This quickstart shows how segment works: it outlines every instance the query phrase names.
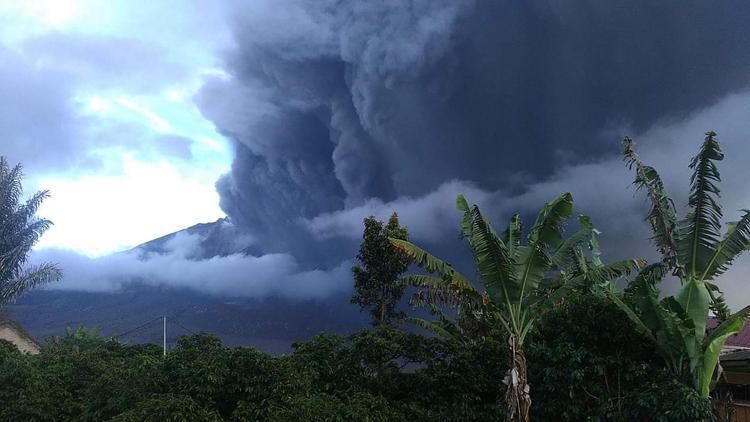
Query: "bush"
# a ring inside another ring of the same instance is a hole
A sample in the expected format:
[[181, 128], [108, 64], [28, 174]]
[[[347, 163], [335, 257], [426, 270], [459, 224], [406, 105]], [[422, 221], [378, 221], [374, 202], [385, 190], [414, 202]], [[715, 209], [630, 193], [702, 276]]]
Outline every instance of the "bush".
[[532, 413], [534, 419], [541, 420], [575, 421], [596, 420], [619, 420], [626, 397], [641, 391], [644, 385], [666, 377], [659, 361], [654, 359], [656, 352], [650, 341], [635, 331], [626, 316], [607, 299], [588, 293], [580, 293], [569, 297], [541, 320], [534, 335], [528, 341], [526, 351], [533, 402]]
[[229, 372], [228, 353], [218, 338], [209, 334], [199, 334], [180, 338], [177, 343], [177, 347], [168, 354], [164, 364], [164, 368], [170, 389], [180, 394], [189, 396], [199, 404], [208, 408], [213, 408], [220, 399], [225, 389], [225, 379]]
[[[482, 421], [503, 419], [503, 379], [507, 368], [505, 339], [501, 332], [490, 331], [485, 339], [463, 342], [441, 340], [385, 327], [344, 337], [330, 334], [319, 335], [308, 342], [295, 344], [294, 353], [276, 358], [251, 348], [225, 348], [217, 338], [204, 334], [179, 339], [178, 346], [164, 358], [159, 347], [151, 345], [127, 345], [80, 330], [54, 340], [37, 356], [21, 354], [9, 343], [0, 341], [0, 420], [68, 421], [135, 420], [199, 421], [398, 420], [420, 421], [443, 420]], [[535, 420], [602, 421], [697, 421], [710, 420], [711, 405], [689, 388], [665, 375], [648, 341], [640, 337], [608, 302], [590, 295], [570, 298], [540, 321], [537, 333], [526, 343]]]
[[27, 420], [44, 421], [54, 420], [55, 410], [55, 402], [51, 400], [41, 372], [34, 364], [34, 357], [19, 352], [14, 345], [7, 341], [0, 339], [0, 405], [0, 420], [5, 421]]
[[666, 379], [652, 382], [641, 391], [630, 395], [627, 399], [624, 406], [625, 411], [624, 415], [626, 420], [650, 421], [659, 422], [706, 422], [715, 420], [714, 409], [709, 399], [703, 398], [693, 389], [677, 380]]
[[156, 396], [139, 402], [134, 408], [123, 413], [111, 419], [112, 422], [219, 422], [223, 420], [217, 414], [202, 407], [191, 398], [187, 396], [167, 394], [169, 395]]

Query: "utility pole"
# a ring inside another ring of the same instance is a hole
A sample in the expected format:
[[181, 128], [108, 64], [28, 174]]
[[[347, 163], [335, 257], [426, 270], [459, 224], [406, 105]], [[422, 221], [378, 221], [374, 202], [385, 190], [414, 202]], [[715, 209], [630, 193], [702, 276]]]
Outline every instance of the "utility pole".
[[167, 349], [166, 330], [166, 316], [164, 316], [163, 319], [163, 354], [166, 358]]

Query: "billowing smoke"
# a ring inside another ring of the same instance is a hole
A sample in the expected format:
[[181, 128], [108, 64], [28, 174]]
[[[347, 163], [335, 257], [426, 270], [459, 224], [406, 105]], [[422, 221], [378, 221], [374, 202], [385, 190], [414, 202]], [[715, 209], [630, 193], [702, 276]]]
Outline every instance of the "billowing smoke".
[[[454, 192], [469, 189], [498, 216], [518, 208], [536, 209], [547, 198], [534, 194], [542, 186], [554, 186], [549, 196], [594, 185], [589, 204], [598, 205], [595, 195], [626, 196], [635, 203], [622, 208], [604, 206], [615, 214], [642, 211], [642, 203], [632, 199], [625, 171], [609, 169], [624, 133], [664, 135], [648, 128], [682, 120], [733, 93], [743, 90], [750, 80], [750, 33], [745, 28], [750, 2], [621, 1], [607, 2], [413, 0], [392, 2], [272, 0], [238, 5], [232, 15], [235, 45], [225, 56], [226, 77], [209, 80], [196, 98], [202, 111], [236, 146], [233, 170], [217, 183], [222, 207], [234, 222], [255, 235], [267, 253], [290, 253], [308, 265], [334, 266], [355, 253], [350, 249], [319, 246], [321, 241], [355, 242], [363, 215], [403, 210], [405, 222], [416, 230], [417, 240], [438, 241], [438, 229], [454, 234], [453, 227], [434, 227], [450, 210]], [[688, 139], [665, 143], [686, 152], [694, 150], [707, 127], [700, 127]], [[406, 204], [440, 198], [440, 208], [422, 208]], [[604, 172], [584, 181], [572, 177], [581, 171], [598, 170]], [[602, 225], [628, 225], [613, 215], [601, 216]], [[552, 177], [570, 182], [565, 185], [551, 181]]]
[[[750, 92], [750, 32], [746, 30], [750, 4], [745, 1], [704, 2], [679, 0], [649, 1], [463, 0], [359, 1], [325, 0], [259, 0], [234, 4], [228, 14], [234, 43], [223, 55], [222, 71], [212, 72], [195, 99], [201, 111], [235, 146], [232, 170], [216, 183], [223, 209], [243, 235], [225, 233], [213, 240], [188, 234], [169, 239], [159, 251], [134, 252], [93, 259], [62, 251], [40, 251], [38, 257], [60, 262], [68, 275], [60, 287], [110, 290], [130, 281], [175, 285], [225, 295], [321, 298], [352, 288], [348, 272], [361, 232], [361, 219], [371, 213], [383, 219], [397, 210], [415, 239], [461, 266], [469, 262], [456, 237], [455, 194], [464, 193], [498, 223], [517, 210], [526, 216], [548, 199], [569, 190], [576, 196], [577, 211], [590, 214], [604, 233], [602, 243], [608, 258], [655, 257], [642, 218], [646, 204], [628, 188], [631, 178], [617, 154], [622, 135], [634, 135], [646, 160], [660, 168], [677, 203], [684, 203], [687, 190], [687, 162], [708, 129], [716, 130], [728, 156], [722, 168], [727, 219], [750, 205], [745, 159], [750, 153]], [[12, 110], [0, 119], [10, 142], [2, 141], [10, 156], [51, 166], [69, 166], [79, 160], [74, 143], [82, 123], [71, 116], [67, 84], [94, 78], [106, 85], [121, 78], [124, 67], [135, 90], [154, 91], [168, 80], [184, 78], [186, 71], [163, 57], [163, 51], [121, 39], [103, 43], [72, 36], [47, 36], [24, 44], [32, 60], [0, 46], [0, 80], [18, 72], [21, 83], [4, 83]], [[89, 143], [148, 144], [138, 132], [125, 132], [114, 140], [104, 135]], [[180, 137], [172, 137], [174, 149], [162, 151], [172, 160], [194, 158]], [[36, 71], [33, 64], [55, 63], [56, 79]], [[135, 72], [146, 61], [159, 72]], [[97, 53], [127, 48], [133, 55]], [[732, 272], [729, 291], [741, 292]], [[54, 151], [39, 140], [58, 139]], [[40, 115], [47, 124], [28, 125]], [[238, 247], [232, 239], [250, 240]], [[205, 250], [206, 245], [220, 245], [218, 250]]]

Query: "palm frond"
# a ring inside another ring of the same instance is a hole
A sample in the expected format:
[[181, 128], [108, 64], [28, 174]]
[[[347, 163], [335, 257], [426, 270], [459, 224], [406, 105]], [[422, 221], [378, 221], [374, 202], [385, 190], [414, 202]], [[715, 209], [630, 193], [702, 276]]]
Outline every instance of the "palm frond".
[[638, 274], [629, 284], [625, 291], [626, 294], [633, 296], [658, 296], [658, 290], [656, 286], [667, 274], [669, 270], [668, 264], [662, 262], [658, 262], [646, 266], [641, 269]]
[[62, 273], [56, 265], [47, 263], [41, 265], [32, 267], [24, 271], [16, 277], [12, 279], [0, 282], [0, 303], [6, 303], [13, 300], [27, 291], [35, 287], [62, 279]]
[[415, 287], [432, 287], [463, 292], [463, 291], [480, 294], [474, 285], [466, 280], [461, 279], [441, 278], [418, 274], [404, 276], [399, 280], [405, 285]]
[[704, 280], [711, 280], [725, 272], [737, 256], [750, 248], [750, 210], [743, 210], [744, 213], [740, 220], [736, 222], [729, 223], [729, 230], [717, 246], [712, 256], [701, 277]]
[[451, 307], [465, 307], [471, 309], [481, 308], [484, 304], [483, 295], [470, 283], [460, 280], [440, 278], [417, 274], [403, 277], [400, 280], [403, 285], [415, 287], [419, 290], [411, 296], [410, 303], [413, 306], [420, 306], [431, 305], [438, 303]]
[[30, 249], [30, 245], [26, 244], [20, 244], [13, 248], [0, 254], [0, 282], [13, 278], [18, 274], [19, 274], [26, 262], [28, 253]]
[[21, 196], [23, 192], [22, 185], [22, 168], [20, 163], [11, 169], [6, 161], [3, 157], [0, 167], [0, 220], [2, 220], [16, 210]]
[[598, 266], [587, 266], [588, 270], [571, 275], [565, 274], [565, 277], [559, 277], [556, 284], [550, 289], [551, 293], [546, 296], [546, 309], [557, 303], [571, 292], [575, 290], [585, 289], [590, 290], [599, 291], [607, 285], [618, 279], [628, 276], [633, 272], [644, 268], [647, 263], [643, 260], [624, 260]]
[[481, 282], [491, 297], [498, 303], [506, 304], [518, 302], [519, 298], [519, 292], [514, 275], [513, 268], [514, 262], [506, 246], [496, 234], [489, 221], [484, 218], [478, 207], [474, 205], [469, 212], [471, 216], [471, 237], [466, 239], [472, 251]]
[[589, 217], [581, 214], [578, 219], [582, 226], [572, 235], [566, 239], [555, 249], [550, 254], [550, 261], [559, 268], [566, 268], [571, 265], [576, 258], [576, 252], [582, 244], [588, 242], [596, 265], [602, 264], [599, 258], [600, 254], [598, 247], [598, 243], [595, 236], [600, 233], [592, 224]]
[[514, 214], [511, 218], [508, 226], [504, 232], [500, 235], [501, 239], [508, 249], [511, 256], [515, 254], [516, 249], [520, 246], [523, 227], [521, 218], [519, 214]]
[[445, 278], [467, 284], [472, 284], [468, 279], [457, 271], [449, 264], [443, 261], [413, 244], [407, 241], [393, 238], [388, 238], [392, 245], [401, 250], [414, 260], [415, 264], [431, 273], [436, 273]]
[[49, 198], [50, 194], [48, 190], [44, 190], [35, 193], [32, 197], [28, 199], [24, 205], [19, 209], [20, 213], [27, 219], [30, 219], [34, 216], [45, 199]]
[[646, 267], [648, 263], [644, 260], [636, 259], [631, 259], [629, 260], [623, 260], [601, 265], [602, 266], [594, 266], [585, 276], [588, 282], [594, 284], [599, 284], [616, 280], [630, 275], [632, 272], [640, 270]]
[[471, 238], [473, 231], [471, 210], [467, 200], [463, 195], [459, 194], [456, 199], [456, 207], [463, 215], [461, 223], [461, 234], [462, 238], [467, 239]]
[[24, 270], [27, 260], [28, 254], [43, 234], [52, 224], [49, 220], [37, 218], [36, 213], [44, 200], [49, 196], [47, 191], [36, 192], [33, 196], [24, 203], [19, 203], [23, 193], [22, 184], [23, 175], [21, 166], [10, 167], [5, 157], [0, 157], [0, 305], [15, 298], [20, 294], [38, 285], [60, 279], [59, 269], [54, 264], [44, 264]]
[[520, 292], [519, 302], [523, 300], [524, 294], [533, 291], [539, 284], [547, 272], [552, 269], [552, 261], [547, 251], [559, 248], [563, 242], [562, 232], [565, 222], [572, 214], [572, 197], [571, 193], [566, 193], [545, 204], [538, 215], [534, 225], [530, 231], [527, 245], [520, 247], [517, 262], [517, 278], [516, 282], [519, 286]]
[[652, 167], [644, 165], [637, 153], [632, 139], [625, 137], [623, 141], [624, 149], [624, 158], [630, 170], [635, 167], [636, 177], [633, 183], [637, 188], [646, 190], [651, 206], [646, 218], [652, 228], [653, 234], [652, 239], [663, 258], [674, 271], [680, 271], [680, 263], [678, 259], [678, 248], [675, 234], [677, 223], [676, 213], [674, 204], [667, 194], [662, 181], [657, 171]]
[[707, 288], [710, 300], [710, 308], [719, 323], [726, 321], [730, 313], [731, 312], [722, 292], [717, 285], [711, 282], [705, 282], [706, 288]]
[[572, 216], [573, 206], [573, 198], [570, 193], [566, 193], [548, 202], [540, 211], [533, 226], [530, 231], [528, 238], [528, 244], [537, 243], [545, 248], [552, 249], [557, 248], [562, 241], [562, 233], [565, 222]]
[[460, 331], [454, 331], [451, 329], [456, 327], [447, 327], [439, 321], [434, 321], [413, 317], [407, 317], [405, 321], [428, 331], [432, 332], [440, 337], [457, 342], [462, 342], [462, 337]]
[[442, 338], [459, 343], [465, 343], [466, 336], [463, 330], [457, 321], [449, 317], [438, 307], [431, 304], [430, 309], [431, 314], [437, 317], [437, 320], [428, 320], [420, 318], [408, 317], [406, 321], [429, 331], [431, 331]]
[[697, 276], [704, 272], [714, 254], [715, 246], [719, 241], [720, 237], [722, 212], [717, 200], [720, 191], [718, 185], [720, 177], [715, 161], [720, 161], [724, 157], [716, 140], [714, 132], [707, 132], [705, 140], [699, 153], [693, 159], [689, 167], [694, 170], [691, 179], [691, 190], [688, 203], [692, 210], [687, 216], [678, 222], [678, 242], [679, 260], [688, 266], [687, 271], [689, 276]]

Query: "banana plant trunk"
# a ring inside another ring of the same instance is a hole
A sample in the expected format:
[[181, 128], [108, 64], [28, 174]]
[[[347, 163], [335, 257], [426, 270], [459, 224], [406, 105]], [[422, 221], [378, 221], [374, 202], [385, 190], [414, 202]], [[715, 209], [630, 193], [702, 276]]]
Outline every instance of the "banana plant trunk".
[[525, 356], [521, 345], [515, 335], [510, 335], [508, 340], [509, 344], [509, 349], [510, 367], [506, 375], [504, 382], [507, 387], [505, 398], [506, 400], [506, 422], [528, 422], [530, 419], [529, 413], [531, 404], [530, 391], [527, 376], [527, 368]]

